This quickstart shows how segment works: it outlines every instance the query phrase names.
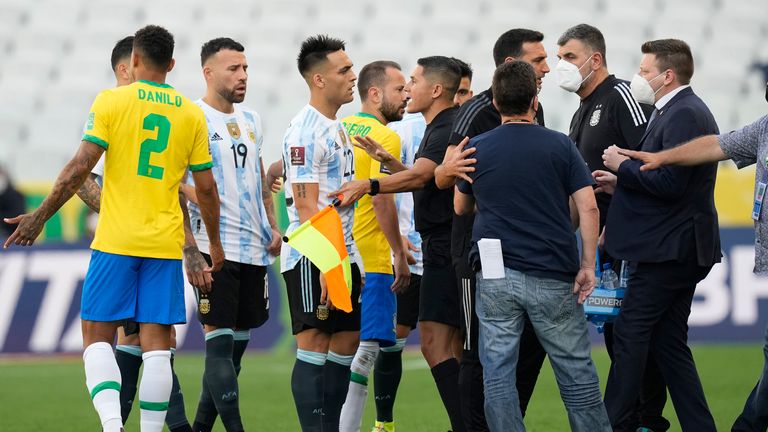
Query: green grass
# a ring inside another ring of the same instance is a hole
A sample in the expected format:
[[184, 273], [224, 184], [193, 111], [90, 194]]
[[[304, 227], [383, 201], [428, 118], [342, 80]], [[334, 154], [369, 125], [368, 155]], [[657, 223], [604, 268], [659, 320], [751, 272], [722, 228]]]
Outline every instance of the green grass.
[[[99, 424], [85, 388], [80, 357], [58, 357], [54, 358], [23, 360], [0, 360], [0, 432], [28, 431], [99, 431]], [[293, 362], [292, 352], [263, 354], [249, 354], [245, 359], [240, 379], [242, 416], [247, 429], [253, 431], [299, 431], [290, 391], [290, 373]], [[762, 351], [759, 345], [700, 345], [693, 349], [708, 400], [719, 430], [729, 430], [732, 422], [738, 414], [762, 367]], [[404, 354], [404, 373], [395, 410], [398, 432], [445, 432], [450, 427], [428, 369], [417, 350]], [[541, 374], [526, 420], [529, 431], [568, 431], [567, 419], [548, 361]], [[198, 354], [181, 354], [176, 361], [176, 369], [184, 391], [188, 417], [193, 417], [199, 391], [203, 357]], [[608, 367], [608, 359], [604, 348], [595, 347], [594, 357], [604, 386]], [[365, 430], [373, 424], [374, 404], [369, 399], [363, 425]], [[126, 431], [138, 431], [138, 410], [133, 410]], [[670, 400], [667, 405], [666, 415], [673, 423], [672, 431], [679, 429]], [[224, 431], [218, 424], [216, 431]]]

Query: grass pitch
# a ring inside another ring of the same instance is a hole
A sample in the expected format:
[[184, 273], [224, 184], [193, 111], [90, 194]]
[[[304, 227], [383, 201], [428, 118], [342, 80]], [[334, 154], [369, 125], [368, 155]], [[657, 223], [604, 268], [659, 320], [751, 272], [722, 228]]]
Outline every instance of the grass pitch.
[[[98, 418], [91, 405], [85, 386], [81, 359], [77, 357], [55, 357], [38, 359], [0, 359], [0, 432], [41, 431], [75, 432], [100, 430]], [[240, 380], [242, 417], [247, 430], [274, 432], [299, 430], [290, 390], [290, 377], [294, 353], [282, 351], [273, 353], [248, 353], [244, 360]], [[718, 430], [728, 430], [741, 409], [748, 394], [758, 377], [763, 365], [762, 350], [760, 345], [700, 345], [693, 348], [694, 355], [711, 410], [716, 420]], [[404, 353], [404, 372], [395, 410], [398, 432], [445, 432], [451, 428], [428, 369], [417, 350]], [[527, 430], [547, 432], [568, 430], [567, 419], [549, 363], [545, 362], [526, 419]], [[203, 361], [203, 355], [182, 353], [176, 359], [175, 367], [184, 392], [188, 418], [193, 419], [199, 392]], [[601, 385], [605, 385], [609, 362], [605, 348], [596, 347], [593, 356], [600, 373]], [[371, 396], [367, 405], [362, 431], [370, 430], [374, 419], [374, 404]], [[138, 409], [134, 408], [126, 428], [129, 432], [138, 430]], [[672, 431], [680, 431], [670, 399], [665, 414], [673, 423]], [[225, 430], [217, 423], [217, 431]]]

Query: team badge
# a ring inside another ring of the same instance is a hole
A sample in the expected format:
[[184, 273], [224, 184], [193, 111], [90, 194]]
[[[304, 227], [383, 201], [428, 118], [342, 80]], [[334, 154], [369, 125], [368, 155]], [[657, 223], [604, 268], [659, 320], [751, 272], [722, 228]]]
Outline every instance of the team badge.
[[254, 130], [249, 127], [246, 128], [249, 137], [252, 142], [255, 143], [256, 143], [256, 136]]
[[339, 128], [339, 136], [342, 142], [342, 145], [346, 147], [348, 144], [347, 135], [343, 128], [340, 125]]
[[210, 301], [206, 298], [208, 297], [201, 297], [199, 301], [199, 310], [200, 314], [205, 315], [209, 313], [210, 311]]
[[592, 113], [589, 124], [593, 127], [597, 125], [598, 125], [599, 121], [600, 121], [601, 111], [600, 109], [597, 109]]
[[321, 320], [322, 321], [327, 320], [329, 317], [329, 308], [324, 304], [319, 304], [317, 308], [316, 313], [317, 319]]
[[229, 134], [235, 139], [239, 139], [241, 135], [241, 132], [238, 124], [236, 123], [228, 123], [226, 124]]

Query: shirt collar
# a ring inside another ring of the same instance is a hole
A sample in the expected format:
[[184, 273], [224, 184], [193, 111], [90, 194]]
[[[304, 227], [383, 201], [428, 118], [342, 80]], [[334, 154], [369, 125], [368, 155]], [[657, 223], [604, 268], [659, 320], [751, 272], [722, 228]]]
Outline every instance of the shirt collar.
[[690, 87], [690, 85], [683, 85], [673, 90], [664, 96], [655, 103], [656, 109], [661, 110], [670, 102], [673, 97], [683, 90]]

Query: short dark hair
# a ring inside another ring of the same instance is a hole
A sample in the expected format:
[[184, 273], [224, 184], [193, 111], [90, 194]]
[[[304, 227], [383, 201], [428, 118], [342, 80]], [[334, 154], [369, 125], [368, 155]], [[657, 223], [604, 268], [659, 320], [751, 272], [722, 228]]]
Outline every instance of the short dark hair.
[[139, 51], [148, 64], [158, 69], [167, 69], [173, 58], [174, 46], [175, 44], [173, 35], [164, 28], [156, 25], [147, 25], [136, 32], [134, 36], [133, 49]]
[[596, 27], [582, 23], [567, 29], [560, 37], [556, 43], [560, 46], [564, 45], [573, 39], [578, 40], [594, 52], [598, 52], [602, 55], [604, 64], [607, 65], [605, 40], [603, 34]]
[[111, 56], [111, 65], [113, 72], [116, 72], [116, 68], [119, 62], [127, 57], [130, 57], [133, 47], [134, 36], [127, 36], [116, 43], [112, 51]]
[[447, 96], [452, 99], [459, 87], [461, 79], [461, 68], [454, 60], [449, 57], [441, 56], [430, 56], [417, 59], [417, 64], [423, 68], [424, 77], [429, 76], [431, 80], [434, 80], [442, 84]]
[[454, 57], [451, 57], [452, 60], [457, 63], [460, 68], [461, 72], [461, 78], [467, 78], [471, 81], [473, 76], [473, 72], [472, 68], [470, 64], [465, 62], [464, 61]]
[[397, 63], [393, 61], [379, 60], [365, 65], [361, 70], [358, 77], [357, 84], [359, 94], [362, 101], [366, 101], [368, 90], [372, 87], [381, 87], [386, 79], [386, 72], [388, 68], [393, 68], [401, 71], [401, 66]]
[[647, 41], [641, 47], [642, 54], [654, 54], [661, 70], [672, 69], [677, 76], [680, 83], [684, 85], [689, 84], [694, 72], [694, 63], [692, 54], [689, 46], [685, 41], [674, 39], [659, 39], [661, 40]]
[[507, 116], [526, 114], [530, 107], [531, 102], [537, 94], [536, 77], [533, 67], [525, 61], [513, 61], [504, 63], [495, 70], [492, 82], [492, 89], [493, 97], [500, 114]]
[[535, 42], [539, 42], [543, 41], [544, 35], [540, 32], [533, 30], [517, 28], [509, 30], [501, 35], [497, 40], [493, 49], [493, 54], [495, 65], [498, 66], [503, 63], [507, 57], [519, 58], [523, 54], [522, 47], [523, 43]]
[[217, 53], [222, 50], [231, 50], [239, 52], [244, 52], [244, 46], [229, 37], [221, 37], [220, 38], [216, 38], [204, 43], [201, 49], [201, 65], [204, 65], [208, 59]]
[[302, 44], [297, 59], [298, 69], [302, 76], [306, 76], [307, 73], [317, 65], [327, 60], [327, 56], [332, 53], [341, 50], [345, 50], [345, 41], [325, 35], [316, 35], [308, 37]]

